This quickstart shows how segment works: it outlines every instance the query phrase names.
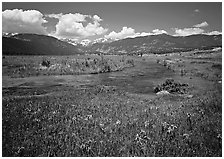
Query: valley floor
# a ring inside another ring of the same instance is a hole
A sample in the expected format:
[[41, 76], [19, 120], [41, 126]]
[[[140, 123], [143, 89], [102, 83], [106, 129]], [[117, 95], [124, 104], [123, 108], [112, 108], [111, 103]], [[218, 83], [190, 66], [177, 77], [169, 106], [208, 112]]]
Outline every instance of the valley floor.
[[[12, 78], [8, 75], [2, 76], [2, 155], [11, 157], [16, 156], [38, 156], [42, 157], [51, 156], [95, 156], [122, 156], [126, 157], [137, 156], [181, 156], [185, 157], [196, 156], [201, 157], [205, 156], [209, 157], [222, 156], [222, 57], [221, 52], [189, 52], [161, 55], [152, 55], [140, 57], [125, 57], [134, 61], [134, 67], [125, 68], [121, 71], [98, 74], [66, 75], [52, 75], [48, 76], [44, 75]], [[154, 88], [159, 85], [164, 83], [168, 79], [172, 79], [177, 82], [189, 85], [184, 93], [177, 93], [159, 94], [154, 92]], [[6, 71], [10, 73], [10, 69]]]

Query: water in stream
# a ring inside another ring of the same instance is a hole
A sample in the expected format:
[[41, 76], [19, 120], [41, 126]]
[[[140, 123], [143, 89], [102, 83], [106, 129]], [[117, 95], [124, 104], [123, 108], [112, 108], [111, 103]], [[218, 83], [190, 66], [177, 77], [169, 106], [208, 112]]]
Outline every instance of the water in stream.
[[96, 85], [114, 86], [118, 88], [131, 93], [144, 94], [153, 94], [153, 88], [159, 79], [161, 80], [172, 77], [174, 74], [174, 72], [157, 63], [154, 61], [150, 62], [142, 61], [137, 61], [136, 66], [131, 68], [128, 68], [122, 71], [98, 74], [82, 75], [74, 75], [52, 76], [43, 76], [23, 78], [7, 79], [3, 79], [3, 88], [10, 89], [10, 88], [17, 89], [15, 88], [22, 89], [28, 88], [33, 89], [43, 88], [45, 89], [56, 86], [60, 87], [61, 86], [79, 86], [81, 85], [85, 87]]
[[155, 62], [146, 62], [140, 61], [136, 67], [125, 69], [124, 71], [101, 74], [96, 75], [98, 80], [99, 84], [111, 86], [115, 86], [119, 88], [132, 93], [136, 93], [149, 94], [153, 93], [153, 87], [157, 80], [173, 77], [174, 73], [173, 71], [169, 70], [163, 66], [158, 64]]

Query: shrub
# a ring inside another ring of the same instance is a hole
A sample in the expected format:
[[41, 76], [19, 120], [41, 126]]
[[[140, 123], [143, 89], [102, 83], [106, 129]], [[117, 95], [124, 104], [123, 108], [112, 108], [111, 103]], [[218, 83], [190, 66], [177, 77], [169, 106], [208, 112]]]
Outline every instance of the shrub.
[[214, 64], [213, 63], [212, 68], [219, 69], [221, 70], [222, 68], [222, 64]]
[[128, 59], [126, 62], [126, 63], [131, 65], [134, 66], [134, 60], [132, 59]]
[[46, 59], [43, 60], [41, 65], [46, 67], [50, 67], [50, 61], [48, 60], [44, 60]]
[[105, 59], [101, 64], [101, 68], [100, 73], [111, 72], [111, 67], [108, 62], [109, 61], [105, 61]]
[[188, 86], [188, 84], [182, 84], [178, 82], [175, 82], [174, 79], [166, 79], [166, 81], [162, 84], [159, 85], [154, 88], [154, 92], [156, 93], [160, 91], [165, 90], [169, 92], [170, 93], [181, 93], [181, 94], [185, 93], [186, 89]]

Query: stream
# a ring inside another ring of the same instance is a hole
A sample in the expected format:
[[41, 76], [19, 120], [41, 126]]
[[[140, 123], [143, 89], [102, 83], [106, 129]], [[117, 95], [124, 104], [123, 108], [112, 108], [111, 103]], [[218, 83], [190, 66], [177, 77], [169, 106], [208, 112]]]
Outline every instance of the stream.
[[114, 86], [117, 88], [131, 93], [144, 94], [153, 94], [153, 88], [158, 82], [174, 76], [174, 72], [157, 63], [153, 60], [150, 60], [150, 62], [142, 61], [138, 60], [136, 63], [135, 67], [127, 68], [122, 71], [105, 73], [99, 74], [77, 75], [50, 76], [26, 77], [28, 78], [11, 78], [3, 76], [2, 85], [3, 89], [13, 89], [14, 91], [17, 89], [37, 89], [42, 88], [46, 89], [51, 87], [52, 88], [56, 86], [58, 87], [65, 86], [72, 86], [76, 87], [78, 86], [82, 86], [86, 87], [96, 85]]

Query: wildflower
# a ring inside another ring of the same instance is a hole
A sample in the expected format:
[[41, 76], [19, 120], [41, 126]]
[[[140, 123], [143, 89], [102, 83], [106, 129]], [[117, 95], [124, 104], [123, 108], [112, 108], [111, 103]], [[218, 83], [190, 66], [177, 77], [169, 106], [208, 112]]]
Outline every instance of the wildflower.
[[17, 153], [19, 154], [21, 151], [22, 150], [26, 148], [24, 147], [19, 147]]
[[191, 115], [190, 113], [187, 113], [187, 121], [188, 129], [191, 130], [192, 130], [192, 126]]
[[157, 126], [153, 124], [152, 126], [154, 130], [156, 127]]
[[142, 128], [140, 134], [144, 136], [146, 135], [146, 133]]
[[88, 120], [91, 119], [89, 120], [93, 119], [92, 115], [87, 115], [85, 119], [84, 117], [84, 120]]
[[205, 113], [203, 109], [202, 109], [198, 111], [200, 112], [198, 113], [201, 113], [203, 116]]
[[190, 139], [189, 138], [190, 135], [186, 133], [184, 135], [183, 133], [183, 137], [186, 139]]
[[174, 131], [174, 130], [178, 127], [174, 125], [170, 125], [168, 128], [167, 132], [170, 133]]
[[145, 121], [145, 124], [144, 122], [145, 127], [147, 127], [151, 124], [150, 123], [149, 121]]
[[84, 149], [86, 146], [83, 142], [80, 146], [81, 149]]
[[116, 125], [118, 125], [122, 123], [120, 122], [122, 121], [118, 120], [116, 121]]
[[41, 119], [35, 118], [34, 121], [39, 122], [40, 120]]
[[99, 123], [100, 127], [103, 127], [105, 125], [103, 123]]
[[135, 140], [138, 140], [136, 141], [140, 140], [140, 138], [139, 134], [136, 134]]
[[71, 119], [73, 120], [76, 120], [77, 118], [75, 116]]
[[162, 123], [163, 130], [164, 129], [166, 129], [167, 128], [169, 124], [166, 122]]

